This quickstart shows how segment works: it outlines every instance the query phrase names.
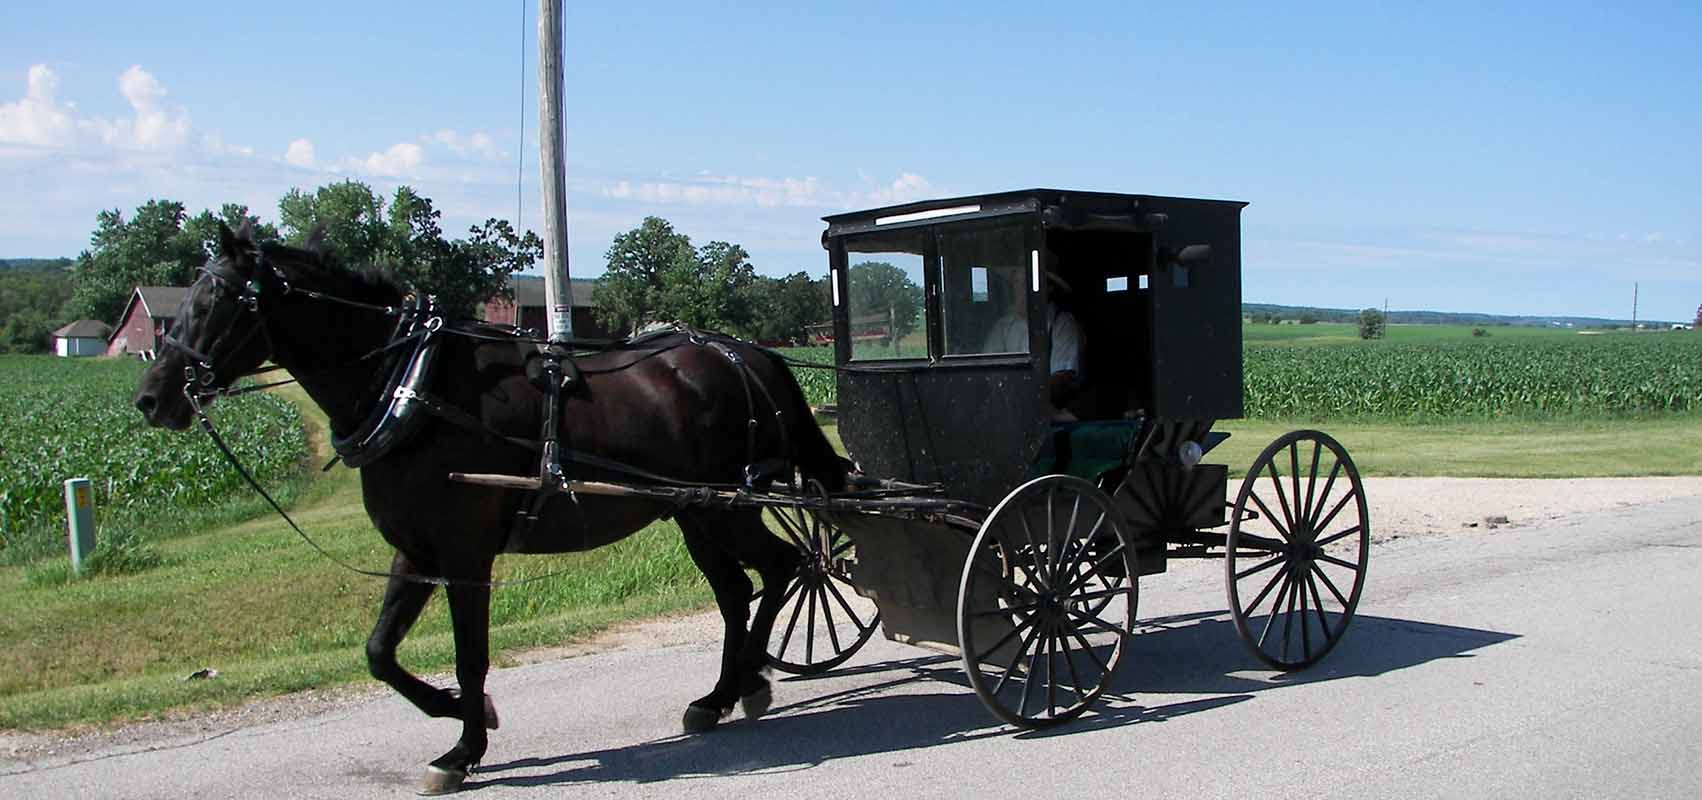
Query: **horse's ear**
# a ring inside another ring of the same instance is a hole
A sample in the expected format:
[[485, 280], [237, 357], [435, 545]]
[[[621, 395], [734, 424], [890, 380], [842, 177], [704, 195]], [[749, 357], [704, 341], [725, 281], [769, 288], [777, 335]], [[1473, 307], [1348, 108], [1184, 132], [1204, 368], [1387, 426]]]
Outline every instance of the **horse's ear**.
[[253, 230], [254, 232], [254, 219], [245, 217], [242, 221], [236, 232], [236, 236], [240, 239], [252, 242], [254, 239]]
[[315, 225], [304, 244], [304, 249], [308, 250], [315, 253], [321, 253], [323, 249], [324, 241], [326, 234], [326, 225], [322, 222]]
[[233, 232], [224, 222], [219, 221], [219, 255], [235, 263], [239, 254], [243, 253], [246, 249], [243, 245], [238, 233]]

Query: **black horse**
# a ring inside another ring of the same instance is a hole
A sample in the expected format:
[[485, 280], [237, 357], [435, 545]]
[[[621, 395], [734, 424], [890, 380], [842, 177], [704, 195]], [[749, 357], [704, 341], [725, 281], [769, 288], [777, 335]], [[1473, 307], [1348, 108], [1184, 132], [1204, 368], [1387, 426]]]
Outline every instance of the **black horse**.
[[[766, 712], [771, 690], [763, 675], [767, 641], [782, 599], [780, 592], [766, 592], [746, 627], [753, 586], [742, 567], [754, 568], [766, 586], [782, 586], [798, 568], [799, 552], [769, 532], [757, 511], [690, 506], [652, 499], [558, 494], [536, 503], [532, 492], [452, 482], [450, 472], [538, 475], [540, 425], [548, 400], [526, 369], [529, 344], [474, 338], [432, 328], [438, 340], [431, 379], [421, 386], [441, 405], [383, 455], [360, 467], [364, 504], [374, 526], [395, 551], [379, 615], [365, 650], [371, 672], [432, 717], [456, 717], [464, 723], [458, 743], [428, 767], [428, 785], [452, 791], [483, 757], [496, 714], [485, 693], [492, 563], [500, 552], [551, 553], [586, 550], [616, 541], [671, 513], [694, 561], [709, 581], [726, 626], [719, 677], [710, 693], [690, 704], [683, 720], [688, 732], [711, 729], [741, 701], [749, 717]], [[394, 347], [398, 313], [411, 295], [380, 273], [346, 269], [311, 241], [306, 249], [255, 243], [248, 231], [221, 230], [219, 252], [190, 289], [160, 356], [143, 376], [134, 402], [150, 424], [183, 430], [195, 419], [191, 394], [207, 398], [268, 360], [289, 371], [327, 415], [338, 441], [352, 438], [390, 396], [398, 361], [409, 359], [409, 347]], [[815, 423], [796, 381], [775, 354], [735, 340], [680, 331], [577, 359], [577, 377], [563, 393], [559, 423], [571, 478], [632, 482], [620, 465], [698, 485], [746, 483], [752, 463], [783, 461], [831, 491], [843, 486], [846, 468]], [[422, 578], [444, 578], [454, 632], [458, 691], [435, 688], [400, 667], [395, 652], [436, 587]], [[529, 511], [536, 523], [516, 524]]]

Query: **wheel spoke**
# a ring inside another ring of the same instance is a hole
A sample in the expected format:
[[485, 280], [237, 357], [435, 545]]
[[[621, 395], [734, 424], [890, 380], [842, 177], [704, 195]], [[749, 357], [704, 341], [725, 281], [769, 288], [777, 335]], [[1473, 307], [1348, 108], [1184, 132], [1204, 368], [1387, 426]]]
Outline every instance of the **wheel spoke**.
[[1102, 510], [1095, 522], [1086, 535], [1077, 539], [1078, 545], [1074, 550], [1068, 566], [1058, 577], [1057, 583], [1064, 584], [1072, 583], [1081, 564], [1082, 557], [1086, 555], [1092, 543], [1097, 536], [1107, 517]]
[[831, 579], [824, 581], [824, 586], [832, 595], [846, 613], [849, 619], [858, 630], [860, 634], [868, 631], [872, 626], [865, 626], [855, 611], [845, 599]]
[[1126, 635], [1124, 631], [1116, 627], [1094, 615], [1073, 609], [1067, 609], [1068, 615], [1080, 622], [1099, 629], [1103, 632], [1111, 633], [1120, 637]]
[[1334, 484], [1343, 467], [1342, 463], [1339, 459], [1334, 462], [1329, 476], [1312, 509], [1313, 517], [1308, 521], [1312, 523], [1314, 528], [1321, 527], [1316, 524], [1319, 512], [1328, 500]]
[[1289, 447], [1291, 466], [1291, 481], [1294, 511], [1294, 520], [1304, 521], [1305, 517], [1301, 503], [1300, 482], [1300, 473], [1298, 451], [1299, 440], [1290, 443]]
[[1294, 583], [1291, 577], [1290, 586], [1295, 588], [1289, 594], [1287, 610], [1284, 615], [1284, 624], [1280, 648], [1281, 660], [1287, 662], [1291, 628], [1294, 616], [1296, 595], [1300, 594], [1298, 587], [1294, 587]]
[[1319, 540], [1315, 542], [1315, 546], [1322, 547], [1344, 538], [1348, 536], [1357, 534], [1361, 532], [1363, 526], [1357, 525]]
[[[1077, 527], [1082, 499], [1082, 494], [1074, 494], [1068, 525], [1062, 533], [1063, 537], [1058, 546], [1053, 565], [1053, 584], [1057, 585], [1065, 582], [1066, 578], [1062, 572], [1066, 559], [1067, 544], [1077, 541], [1073, 535]], [[1088, 540], [1082, 538], [1081, 547], [1085, 548]]]
[[1348, 501], [1354, 498], [1358, 495], [1358, 489], [1355, 487], [1345, 494], [1329, 514], [1325, 517], [1317, 524], [1313, 526], [1314, 530], [1320, 530], [1327, 529], [1331, 523]]
[[1286, 541], [1293, 542], [1294, 537], [1289, 528], [1283, 525], [1260, 497], [1255, 489], [1250, 486], [1247, 491], [1249, 496], [1259, 508], [1269, 522], [1282, 536]]
[[1083, 637], [1079, 631], [1073, 630], [1067, 634], [1079, 644], [1084, 653], [1086, 653], [1101, 670], [1102, 680], [1109, 676], [1112, 670], [1110, 665], [1104, 660], [1100, 659], [1093, 646]]
[[[1022, 643], [1006, 666], [1002, 675], [990, 694], [997, 697], [1011, 676], [1017, 672], [1017, 664], [1029, 650], [1040, 634], [1037, 628], [1023, 639]], [[1025, 678], [1025, 682], [1032, 678], [1031, 674]]]
[[1319, 553], [1313, 557], [1317, 560], [1329, 563], [1351, 570], [1356, 573], [1360, 570], [1358, 565], [1343, 560], [1326, 554]]
[[1100, 571], [1100, 567], [1112, 558], [1120, 558], [1127, 547], [1120, 541], [1117, 546], [1113, 548], [1089, 564], [1086, 570], [1079, 576], [1075, 576], [1071, 583], [1062, 593], [1065, 597], [1074, 593], [1095, 575], [1104, 576]]
[[1316, 487], [1316, 477], [1321, 456], [1322, 442], [1314, 439], [1314, 450], [1307, 482], [1307, 497], [1301, 519], [1311, 522], [1311, 513], [1314, 509], [1314, 491]]
[[[1031, 564], [1030, 575], [1038, 580], [1042, 587], [1049, 588], [1050, 584], [1046, 583], [1040, 563], [1038, 546], [1035, 541], [1032, 529], [1026, 514], [1022, 509], [1015, 509], [1015, 515], [1020, 523], [1026, 540], [1029, 546], [1030, 566]], [[1014, 550], [1011, 554], [1013, 567], [1016, 561]]]
[[1254, 566], [1241, 571], [1235, 574], [1235, 580], [1241, 580], [1287, 560], [1287, 555], [1277, 555], [1269, 559]]
[[844, 651], [838, 639], [835, 621], [826, 589], [822, 586], [817, 586], [816, 590], [821, 599], [821, 608], [823, 612], [825, 624], [835, 655]]
[[[1274, 601], [1272, 611], [1267, 617], [1267, 621], [1258, 641], [1258, 647], [1262, 650], [1267, 637], [1280, 611], [1284, 598], [1289, 591], [1290, 581], [1285, 580]], [[1282, 577], [1288, 576], [1286, 570]]]
[[1319, 620], [1320, 627], [1325, 637], [1326, 646], [1333, 644], [1334, 638], [1323, 610], [1323, 604], [1315, 582], [1312, 575], [1308, 574], [1306, 580], [1314, 602], [1313, 610]]
[[[1040, 648], [1036, 647], [1030, 654], [1027, 666], [1027, 670], [1022, 688], [1018, 711], [1018, 717], [1028, 718], [1026, 711], [1029, 695], [1029, 691], [1034, 682]], [[1037, 628], [1036, 635], [1040, 633]]]
[[1054, 716], [1053, 708], [1058, 704], [1056, 700], [1057, 678], [1055, 667], [1056, 645], [1056, 638], [1047, 635], [1046, 644], [1047, 690], [1047, 702], [1046, 715], [1050, 718]]
[[1027, 603], [1019, 605], [1015, 605], [997, 609], [968, 612], [970, 617], [986, 617], [995, 618], [1012, 616], [1038, 608], [1038, 603]]
[[[1286, 568], [1274, 575], [1266, 585], [1250, 603], [1242, 609], [1243, 616], [1250, 617], [1256, 613], [1259, 605], [1275, 586], [1289, 574], [1289, 570]], [[1281, 602], [1279, 593], [1277, 604]]]
[[1086, 602], [1128, 594], [1132, 594], [1134, 591], [1133, 587], [1124, 587], [1120, 588], [1112, 588], [1094, 592], [1071, 596], [1072, 602]]
[[1348, 606], [1348, 601], [1346, 598], [1329, 578], [1327, 574], [1323, 572], [1321, 568], [1313, 564], [1311, 570], [1321, 580], [1345, 610]]
[[815, 587], [811, 586], [807, 597], [809, 606], [806, 618], [805, 663], [813, 663], [813, 647], [814, 641], [816, 598]]
[[1078, 703], [1086, 702], [1086, 697], [1083, 693], [1084, 686], [1073, 659], [1073, 649], [1068, 635], [1060, 635], [1059, 641], [1064, 654], [1066, 665], [1069, 671], [1072, 683], [1071, 687], [1077, 698]]
[[1026, 629], [1033, 625], [1038, 617], [1034, 615], [1030, 615], [1003, 636], [993, 645], [975, 657], [975, 661], [982, 662], [1014, 638], [1020, 635]]
[[1301, 640], [1303, 650], [1302, 659], [1311, 659], [1311, 650], [1307, 612], [1308, 608], [1308, 594], [1303, 587], [1297, 584], [1296, 591], [1300, 599], [1299, 605]]
[[1283, 517], [1287, 524], [1289, 532], [1296, 531], [1295, 520], [1282, 485], [1281, 477], [1273, 460], [1266, 464], [1268, 473], [1279, 497], [1279, 503], [1283, 511]]
[[770, 516], [777, 521], [792, 544], [805, 554], [811, 554], [815, 551], [808, 543], [809, 539], [808, 534], [796, 526], [794, 522], [782, 510], [778, 510]]
[[[795, 629], [798, 618], [804, 604], [804, 598], [800, 596], [796, 600], [789, 622], [783, 635], [781, 643], [777, 652], [783, 657], [787, 650], [792, 635]], [[794, 581], [792, 590], [788, 592], [788, 598], [796, 593], [803, 585], [803, 580]]]

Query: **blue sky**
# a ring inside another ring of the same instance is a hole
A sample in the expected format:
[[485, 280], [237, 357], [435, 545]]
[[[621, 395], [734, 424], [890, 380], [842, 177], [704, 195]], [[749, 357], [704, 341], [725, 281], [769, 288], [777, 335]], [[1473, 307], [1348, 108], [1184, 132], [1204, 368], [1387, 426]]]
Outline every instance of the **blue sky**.
[[[1315, 4], [1295, 11], [1273, 4], [981, 3], [569, 3], [566, 44], [571, 265], [576, 276], [598, 273], [610, 239], [650, 214], [666, 217], [699, 242], [720, 239], [744, 244], [761, 273], [824, 272], [820, 216], [895, 202], [1036, 186], [1244, 199], [1244, 298], [1249, 302], [1627, 317], [1637, 282], [1641, 319], [1691, 319], [1702, 299], [1702, 5], [1691, 3]], [[452, 233], [488, 216], [514, 217], [518, 168], [525, 225], [537, 227], [534, 1], [240, 4], [175, 2], [169, 10], [89, 0], [74, 7], [30, 2], [7, 11], [0, 50], [0, 257], [70, 255], [85, 247], [97, 211], [169, 196], [197, 209], [237, 200], [272, 218], [281, 194], [351, 176], [387, 191], [405, 182], [435, 199]]]

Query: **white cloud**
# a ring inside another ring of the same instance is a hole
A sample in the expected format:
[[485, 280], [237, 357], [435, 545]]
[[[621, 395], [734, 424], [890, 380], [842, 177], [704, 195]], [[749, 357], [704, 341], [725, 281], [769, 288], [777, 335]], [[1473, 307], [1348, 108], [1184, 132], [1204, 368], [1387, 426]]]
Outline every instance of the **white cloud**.
[[167, 108], [161, 102], [168, 92], [157, 79], [138, 65], [134, 65], [119, 76], [119, 87], [134, 112], [134, 117], [113, 121], [95, 120], [94, 124], [107, 144], [126, 149], [155, 150], [177, 149], [187, 141], [191, 125], [187, 111], [181, 107]]
[[424, 161], [424, 152], [420, 145], [409, 142], [402, 142], [394, 145], [382, 152], [371, 153], [368, 157], [350, 162], [352, 168], [370, 175], [386, 177], [408, 177], [416, 174]]
[[777, 178], [726, 176], [702, 173], [690, 180], [635, 181], [621, 180], [604, 186], [601, 191], [604, 197], [658, 204], [682, 205], [834, 208], [853, 208], [896, 204], [924, 198], [932, 193], [933, 187], [927, 179], [915, 173], [904, 172], [890, 183], [863, 190], [841, 190], [828, 187], [815, 177], [796, 178], [792, 177]]
[[60, 80], [47, 65], [37, 64], [28, 69], [26, 96], [13, 103], [0, 105], [0, 143], [24, 144], [49, 147], [67, 145], [75, 132], [72, 107], [68, 104], [62, 104], [55, 98]]
[[505, 159], [506, 155], [499, 149], [490, 135], [479, 130], [465, 136], [454, 130], [445, 129], [421, 137], [422, 141], [441, 145], [457, 155], [478, 157], [489, 160]]
[[303, 137], [290, 142], [284, 156], [285, 162], [291, 165], [304, 168], [313, 168], [315, 161], [315, 150], [312, 141]]

